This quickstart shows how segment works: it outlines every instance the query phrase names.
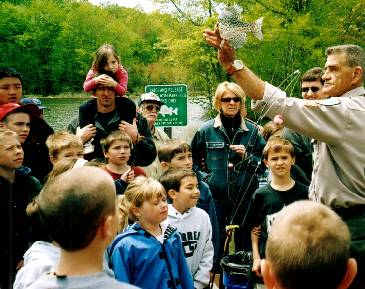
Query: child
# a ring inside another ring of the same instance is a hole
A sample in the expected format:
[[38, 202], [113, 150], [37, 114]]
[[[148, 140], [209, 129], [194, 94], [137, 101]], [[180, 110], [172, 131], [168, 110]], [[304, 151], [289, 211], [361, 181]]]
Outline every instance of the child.
[[2, 232], [0, 238], [0, 288], [11, 288], [16, 271], [20, 266], [23, 255], [28, 247], [28, 233], [30, 225], [27, 217], [25, 211], [27, 204], [39, 193], [41, 186], [38, 180], [30, 175], [30, 168], [22, 167], [23, 157], [23, 151], [17, 135], [14, 131], [7, 129], [0, 128], [0, 218], [2, 222]]
[[[171, 168], [181, 168], [192, 169], [193, 163], [192, 158], [192, 154], [190, 145], [183, 141], [175, 139], [171, 139], [166, 141], [158, 147], [158, 157], [160, 161], [162, 169], [165, 171]], [[203, 174], [199, 172], [195, 172], [197, 176], [198, 180], [198, 186], [200, 193], [199, 199], [197, 205], [197, 207], [202, 209], [208, 213], [211, 222], [212, 228], [212, 239], [214, 247], [214, 255], [216, 259], [219, 246], [219, 238], [218, 223], [212, 195], [208, 185], [203, 181]], [[219, 260], [214, 259], [215, 267], [219, 268]]]
[[[96, 51], [94, 61], [93, 59], [92, 67], [89, 71], [84, 82], [83, 87], [85, 92], [89, 92], [95, 89], [98, 84], [113, 86], [116, 93], [120, 96], [124, 96], [127, 90], [128, 76], [127, 72], [124, 68], [120, 63], [120, 60], [115, 49], [112, 45], [108, 44], [104, 44]], [[117, 81], [103, 73], [105, 72], [110, 72], [116, 77], [114, 77]], [[95, 77], [98, 72], [99, 76]]]
[[349, 287], [355, 276], [357, 271], [356, 260], [350, 257], [350, 233], [348, 227], [335, 212], [328, 207], [322, 204], [309, 201], [297, 201], [284, 208], [277, 216], [273, 224], [267, 241], [266, 252], [266, 256], [262, 263], [262, 273], [266, 288], [271, 289], [275, 288], [280, 289], [286, 288], [297, 289], [307, 288], [316, 289], [344, 289]]
[[46, 142], [49, 152], [49, 156], [51, 161], [54, 166], [59, 160], [67, 158], [76, 160], [83, 157], [83, 145], [81, 139], [77, 136], [70, 133], [66, 131], [62, 131], [53, 134], [48, 137]]
[[208, 214], [203, 210], [196, 207], [200, 193], [198, 187], [198, 181], [195, 173], [190, 169], [169, 169], [160, 178], [161, 183], [167, 192], [168, 197], [173, 203], [168, 205], [168, 216], [167, 223], [177, 228], [182, 238], [184, 253], [191, 273], [194, 281], [194, 288], [201, 289], [205, 288], [209, 285], [210, 277], [210, 270], [212, 269], [214, 252], [213, 245], [211, 240], [212, 236], [212, 226]]
[[0, 127], [9, 129], [17, 133], [20, 143], [23, 144], [28, 136], [30, 132], [30, 123], [32, 119], [38, 115], [39, 111], [36, 105], [30, 104], [24, 105], [22, 106], [18, 104], [14, 103], [8, 103], [0, 106]]
[[175, 228], [161, 223], [166, 220], [168, 210], [166, 200], [166, 193], [162, 185], [156, 179], [139, 176], [129, 184], [127, 191], [125, 193], [125, 198], [128, 205], [128, 216], [136, 222], [122, 234], [118, 235], [110, 247], [111, 263], [116, 279], [123, 281], [145, 288], [153, 288], [166, 289], [170, 288], [181, 289], [193, 289], [194, 285], [184, 255], [180, 237]]
[[267, 237], [269, 233], [272, 222], [279, 211], [285, 206], [297, 200], [308, 199], [308, 187], [300, 183], [293, 180], [290, 175], [292, 167], [295, 161], [294, 149], [290, 142], [283, 138], [275, 136], [269, 139], [263, 151], [264, 163], [271, 172], [272, 177], [270, 183], [256, 190], [251, 199], [243, 224], [247, 232], [251, 232], [251, 239], [253, 254], [253, 264], [252, 271], [259, 277], [261, 277], [260, 262], [264, 255]]
[[46, 273], [28, 288], [135, 288], [126, 284], [121, 284], [102, 271], [102, 264], [104, 251], [109, 243], [115, 236], [117, 224], [116, 207], [116, 198], [114, 184], [110, 176], [101, 169], [93, 167], [84, 167], [68, 171], [56, 177], [40, 194], [37, 201], [42, 223], [53, 241], [57, 243], [61, 250], [61, 256], [54, 272]]
[[147, 176], [142, 168], [135, 166], [132, 167], [127, 163], [131, 155], [132, 145], [132, 141], [129, 135], [123, 131], [117, 130], [108, 135], [108, 136], [100, 141], [106, 161], [106, 165], [104, 168], [112, 177], [116, 181], [117, 194], [123, 194], [129, 183], [137, 176], [142, 175]]

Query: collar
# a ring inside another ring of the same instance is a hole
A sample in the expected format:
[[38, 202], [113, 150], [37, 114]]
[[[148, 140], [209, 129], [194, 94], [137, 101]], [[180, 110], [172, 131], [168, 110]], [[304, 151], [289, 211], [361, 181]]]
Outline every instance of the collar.
[[[213, 127], [217, 128], [222, 127], [222, 121], [219, 113], [215, 118], [214, 121]], [[249, 131], [249, 130], [246, 125], [245, 120], [244, 118], [241, 118], [241, 121], [240, 128], [245, 131]]]
[[194, 207], [191, 208], [187, 210], [183, 213], [181, 214], [172, 204], [168, 204], [168, 215], [172, 217], [180, 219], [186, 217], [184, 216], [190, 215]]
[[342, 97], [359, 96], [365, 96], [365, 88], [362, 86], [358, 87], [357, 87], [347, 92], [340, 96]]

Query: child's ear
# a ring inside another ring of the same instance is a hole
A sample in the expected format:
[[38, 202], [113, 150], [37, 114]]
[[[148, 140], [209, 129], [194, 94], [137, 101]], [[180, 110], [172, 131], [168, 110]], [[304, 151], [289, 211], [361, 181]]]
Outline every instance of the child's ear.
[[133, 205], [132, 205], [130, 209], [131, 213], [137, 218], [141, 217], [140, 216], [140, 213], [139, 208]]
[[173, 189], [170, 189], [167, 193], [170, 199], [173, 200], [177, 197], [176, 196], [177, 192]]
[[169, 169], [169, 163], [165, 161], [162, 161], [160, 162], [162, 170], [166, 171], [167, 170]]
[[265, 159], [263, 159], [263, 161], [266, 167], [268, 168], [268, 161]]
[[57, 163], [57, 158], [53, 156], [51, 156], [49, 157], [52, 164], [55, 165], [56, 161]]

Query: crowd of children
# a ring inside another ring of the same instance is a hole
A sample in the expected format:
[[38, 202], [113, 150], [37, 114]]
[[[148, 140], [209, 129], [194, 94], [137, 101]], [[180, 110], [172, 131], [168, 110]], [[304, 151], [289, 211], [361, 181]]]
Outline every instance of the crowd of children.
[[[231, 217], [238, 223], [241, 248], [252, 250], [254, 283], [264, 283], [270, 288], [279, 288], [276, 282], [285, 283], [277, 271], [280, 266], [275, 249], [281, 246], [275, 238], [282, 238], [278, 232], [288, 232], [279, 226], [297, 219], [294, 211], [296, 201], [308, 199], [308, 187], [295, 172], [295, 152], [292, 144], [282, 137], [283, 126], [270, 122], [260, 131], [259, 126], [246, 119], [245, 94], [237, 84], [224, 82], [218, 88], [213, 102], [220, 114], [200, 131], [193, 140], [193, 148], [183, 140], [171, 139], [154, 126], [163, 101], [154, 93], [142, 95], [137, 110], [135, 104], [126, 97], [128, 76], [114, 47], [108, 44], [99, 48], [84, 83], [84, 92], [93, 92], [94, 97], [80, 106], [76, 128], [72, 132], [47, 130], [47, 135], [34, 129], [32, 135], [32, 121], [41, 118], [44, 126], [43, 107], [38, 99], [31, 99], [21, 104], [22, 78], [13, 68], [0, 67], [0, 212], [6, 228], [0, 239], [0, 288], [101, 288], [202, 289], [215, 287], [215, 273], [221, 273], [220, 262], [228, 243], [222, 236], [222, 225]], [[346, 289], [356, 274], [356, 261], [348, 258], [349, 235], [346, 227], [332, 211], [303, 202], [302, 216], [307, 218], [309, 207], [340, 227], [345, 238], [339, 240], [332, 235], [334, 242], [341, 243], [345, 267], [340, 270], [338, 277]], [[45, 150], [51, 167], [34, 177], [33, 170], [38, 172], [40, 164], [29, 162], [30, 169], [24, 165], [24, 158], [44, 160]], [[213, 178], [216, 186], [234, 196], [235, 202], [229, 202], [216, 190], [213, 197], [210, 187]], [[27, 149], [30, 135], [42, 152]], [[235, 181], [243, 175], [245, 181], [237, 187]], [[219, 142], [219, 133], [223, 133], [228, 138]], [[323, 227], [319, 221], [313, 232]], [[293, 278], [293, 288], [300, 288]], [[243, 140], [236, 143], [238, 133]], [[243, 200], [245, 210], [239, 210]], [[202, 157], [193, 161], [193, 155]], [[304, 234], [307, 228], [302, 224]]]

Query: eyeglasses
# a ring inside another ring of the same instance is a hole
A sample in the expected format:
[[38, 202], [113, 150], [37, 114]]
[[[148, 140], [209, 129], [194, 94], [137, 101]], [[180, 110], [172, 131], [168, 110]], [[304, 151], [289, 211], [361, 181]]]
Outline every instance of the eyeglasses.
[[236, 102], [241, 102], [241, 98], [240, 97], [236, 97], [230, 98], [232, 97], [227, 97], [225, 98], [221, 98], [221, 102], [226, 103], [230, 103], [231, 101]]
[[145, 106], [144, 104], [144, 108], [148, 111], [153, 111], [154, 108], [158, 113], [160, 110], [161, 106], [156, 104], [146, 104]]
[[302, 86], [301, 91], [306, 93], [310, 90], [309, 89], [314, 93], [320, 90], [320, 88], [318, 87], [303, 87]]

